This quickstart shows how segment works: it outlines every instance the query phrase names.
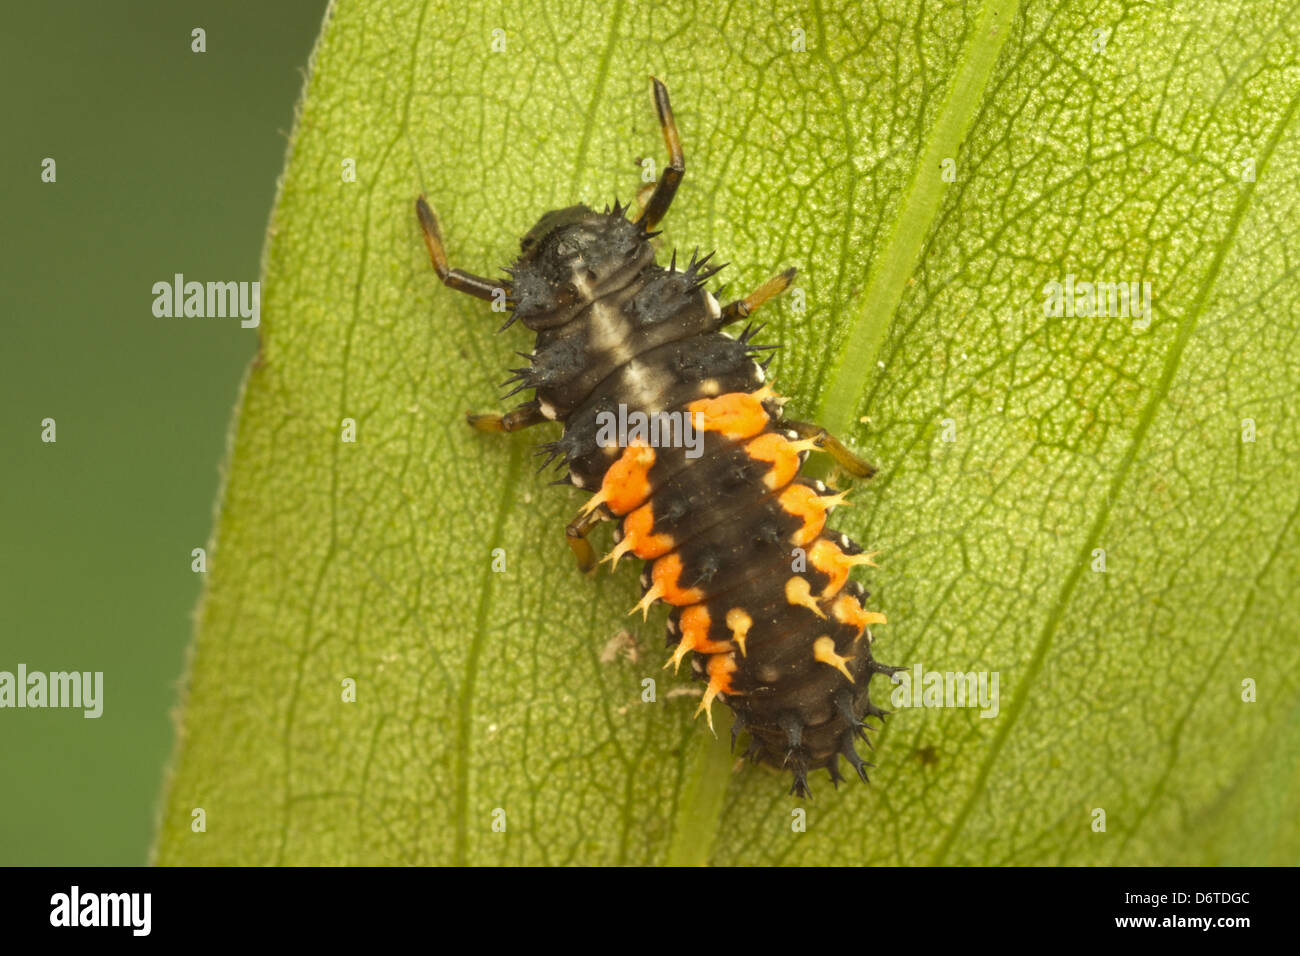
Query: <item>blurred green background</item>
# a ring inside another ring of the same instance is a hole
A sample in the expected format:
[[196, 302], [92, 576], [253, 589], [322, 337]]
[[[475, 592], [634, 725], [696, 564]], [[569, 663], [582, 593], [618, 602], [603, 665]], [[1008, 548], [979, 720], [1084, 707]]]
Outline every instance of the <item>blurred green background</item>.
[[[83, 3], [20, 4], [6, 9], [0, 40], [0, 76], [5, 94], [0, 227], [0, 356], [0, 669], [104, 671], [104, 713], [97, 721], [71, 710], [0, 710], [0, 864], [143, 864], [153, 836], [155, 806], [173, 738], [171, 718], [201, 582], [191, 570], [191, 548], [207, 545], [229, 422], [245, 366], [256, 351], [256, 329], [241, 329], [238, 318], [155, 319], [151, 286], [179, 272], [193, 280], [256, 281], [264, 234], [305, 68], [326, 7], [325, 0]], [[42, 444], [40, 422], [48, 416], [57, 420], [57, 444]], [[57, 161], [57, 183], [40, 182], [43, 158]], [[205, 28], [207, 52], [191, 53], [191, 30]]]

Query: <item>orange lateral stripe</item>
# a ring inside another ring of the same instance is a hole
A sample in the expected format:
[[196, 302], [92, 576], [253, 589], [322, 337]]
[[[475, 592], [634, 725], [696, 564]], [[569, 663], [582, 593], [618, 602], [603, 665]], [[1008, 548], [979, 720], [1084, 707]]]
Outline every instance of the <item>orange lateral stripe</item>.
[[709, 658], [707, 666], [710, 688], [719, 693], [734, 694], [731, 678], [737, 667], [733, 654], [717, 654]]
[[793, 484], [780, 494], [778, 501], [785, 512], [803, 520], [802, 527], [794, 532], [790, 539], [791, 543], [801, 547], [816, 539], [821, 533], [825, 525], [827, 510], [823, 500], [810, 488], [805, 485]]
[[632, 511], [624, 520], [622, 529], [625, 541], [629, 542], [628, 547], [636, 556], [644, 560], [656, 558], [672, 550], [675, 546], [674, 537], [665, 533], [655, 534], [654, 529], [653, 505], [648, 503]]
[[747, 443], [745, 447], [748, 455], [753, 459], [772, 463], [772, 468], [765, 474], [763, 479], [767, 488], [773, 491], [790, 483], [798, 472], [800, 465], [799, 452], [789, 440], [777, 432], [765, 432]]
[[839, 592], [847, 581], [853, 562], [834, 543], [822, 537], [809, 549], [808, 557], [814, 567], [829, 577], [829, 581], [820, 594], [824, 599]]
[[841, 623], [854, 629], [857, 635], [861, 635], [864, 631], [869, 622], [869, 616], [859, 601], [850, 594], [844, 593], [834, 603], [832, 609], [835, 619]]
[[655, 588], [658, 592], [657, 597], [674, 606], [697, 604], [704, 600], [706, 594], [698, 588], [682, 588], [679, 584], [679, 579], [683, 569], [680, 556], [674, 552], [656, 560], [652, 567], [652, 578]]
[[643, 504], [650, 495], [651, 489], [648, 473], [655, 461], [655, 450], [651, 447], [641, 444], [626, 447], [621, 457], [606, 471], [599, 496], [614, 515], [624, 515]]
[[693, 426], [700, 431], [715, 431], [730, 439], [737, 440], [753, 437], [763, 431], [770, 419], [759, 398], [754, 395], [736, 392], [694, 401], [687, 405], [687, 410], [691, 413]]
[[735, 649], [730, 641], [711, 641], [708, 637], [711, 625], [711, 617], [705, 604], [695, 604], [683, 610], [679, 622], [684, 638], [689, 638], [691, 642], [691, 649], [702, 654], [711, 655], [730, 652]]

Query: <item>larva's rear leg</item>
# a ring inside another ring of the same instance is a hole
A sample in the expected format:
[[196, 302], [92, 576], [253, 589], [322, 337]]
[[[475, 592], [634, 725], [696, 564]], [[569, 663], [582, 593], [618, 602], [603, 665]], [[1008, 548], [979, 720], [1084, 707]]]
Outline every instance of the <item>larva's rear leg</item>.
[[422, 194], [416, 201], [417, 213], [430, 259], [440, 280], [450, 288], [487, 301], [497, 299], [503, 290], [508, 297], [511, 289], [508, 283], [492, 280], [468, 273], [462, 270], [449, 268], [437, 219]]
[[586, 537], [595, 526], [605, 519], [601, 509], [594, 509], [590, 511], [580, 512], [566, 528], [566, 540], [574, 554], [580, 571], [585, 574], [590, 574], [595, 568], [597, 564], [594, 548]]
[[642, 210], [639, 220], [647, 231], [652, 229], [666, 214], [684, 175], [684, 156], [666, 88], [658, 79], [652, 77], [656, 107], [665, 142], [669, 155], [669, 164], [663, 171], [652, 194]]
[[792, 267], [766, 281], [746, 297], [730, 303], [722, 309], [718, 327], [720, 328], [747, 317], [767, 301], [785, 291], [791, 283], [797, 271]]
[[651, 182], [645, 184], [638, 190], [635, 199], [639, 212], [638, 218], [643, 214], [650, 197], [656, 187], [656, 183]]
[[812, 423], [788, 420], [782, 420], [779, 425], [794, 431], [802, 438], [814, 440], [818, 449], [830, 455], [837, 464], [852, 476], [858, 478], [870, 478], [878, 471], [875, 467], [852, 452], [824, 428]]
[[504, 433], [516, 431], [549, 421], [543, 414], [539, 402], [535, 400], [520, 405], [503, 415], [494, 413], [467, 413], [467, 423], [478, 430]]

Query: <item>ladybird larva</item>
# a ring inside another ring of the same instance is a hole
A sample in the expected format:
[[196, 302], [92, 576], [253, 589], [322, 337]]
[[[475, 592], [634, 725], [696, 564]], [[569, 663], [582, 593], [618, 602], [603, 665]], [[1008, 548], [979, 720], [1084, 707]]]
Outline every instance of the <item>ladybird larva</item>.
[[[734, 337], [723, 332], [791, 285], [794, 269], [777, 274], [744, 298], [722, 306], [703, 284], [721, 268], [696, 254], [680, 269], [675, 254], [667, 268], [656, 263], [652, 231], [668, 211], [686, 168], [666, 86], [652, 77], [654, 99], [670, 161], [638, 213], [617, 203], [600, 213], [582, 204], [547, 212], [523, 238], [508, 280], [495, 281], [449, 267], [437, 218], [422, 195], [415, 205], [430, 259], [440, 280], [450, 288], [489, 301], [504, 295], [509, 315], [537, 335], [527, 366], [513, 370], [513, 391], [534, 390], [535, 397], [504, 414], [469, 415], [469, 424], [486, 431], [510, 432], [551, 421], [563, 424], [562, 436], [537, 450], [564, 470], [567, 481], [592, 495], [566, 529], [566, 538], [584, 572], [597, 564], [587, 534], [602, 520], [618, 520], [610, 563], [629, 553], [643, 560], [641, 612], [658, 600], [671, 606], [668, 624], [669, 667], [691, 654], [693, 673], [708, 684], [698, 708], [712, 725], [712, 703], [720, 699], [735, 712], [731, 745], [742, 730], [750, 735], [747, 757], [794, 773], [791, 793], [808, 794], [808, 771], [821, 767], [838, 783], [842, 756], [864, 781], [867, 765], [853, 744], [869, 727], [864, 718], [884, 715], [867, 693], [872, 675], [896, 671], [873, 660], [871, 627], [886, 617], [865, 607], [866, 592], [848, 573], [873, 558], [845, 535], [826, 527], [827, 516], [845, 497], [799, 473], [812, 450], [826, 451], [852, 476], [870, 477], [874, 470], [819, 427], [785, 418], [782, 399], [768, 384], [753, 325]], [[675, 422], [679, 441], [608, 441], [603, 426], [631, 419]]]

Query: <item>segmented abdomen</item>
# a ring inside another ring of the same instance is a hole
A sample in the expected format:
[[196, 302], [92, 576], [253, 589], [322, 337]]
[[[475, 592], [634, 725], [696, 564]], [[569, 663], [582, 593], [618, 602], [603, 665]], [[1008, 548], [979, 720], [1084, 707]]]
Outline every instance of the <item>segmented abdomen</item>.
[[864, 714], [879, 712], [865, 696], [871, 675], [883, 669], [872, 660], [870, 626], [885, 618], [863, 608], [864, 590], [848, 578], [852, 566], [871, 563], [858, 544], [826, 527], [827, 514], [843, 498], [797, 472], [812, 443], [778, 428], [778, 399], [765, 388], [752, 393], [731, 393], [688, 403], [685, 407], [708, 436], [701, 457], [691, 460], [682, 448], [627, 447], [607, 473], [591, 502], [622, 518], [613, 557], [629, 553], [648, 561], [642, 575], [642, 612], [658, 599], [672, 605], [668, 628], [673, 665], [694, 650], [693, 672], [708, 683], [700, 706], [707, 714], [714, 698], [723, 700], [737, 715], [736, 729], [751, 733], [750, 757], [795, 772], [794, 790], [805, 791], [807, 770], [825, 766], [837, 780], [840, 755], [861, 775], [863, 763], [852, 745]]

